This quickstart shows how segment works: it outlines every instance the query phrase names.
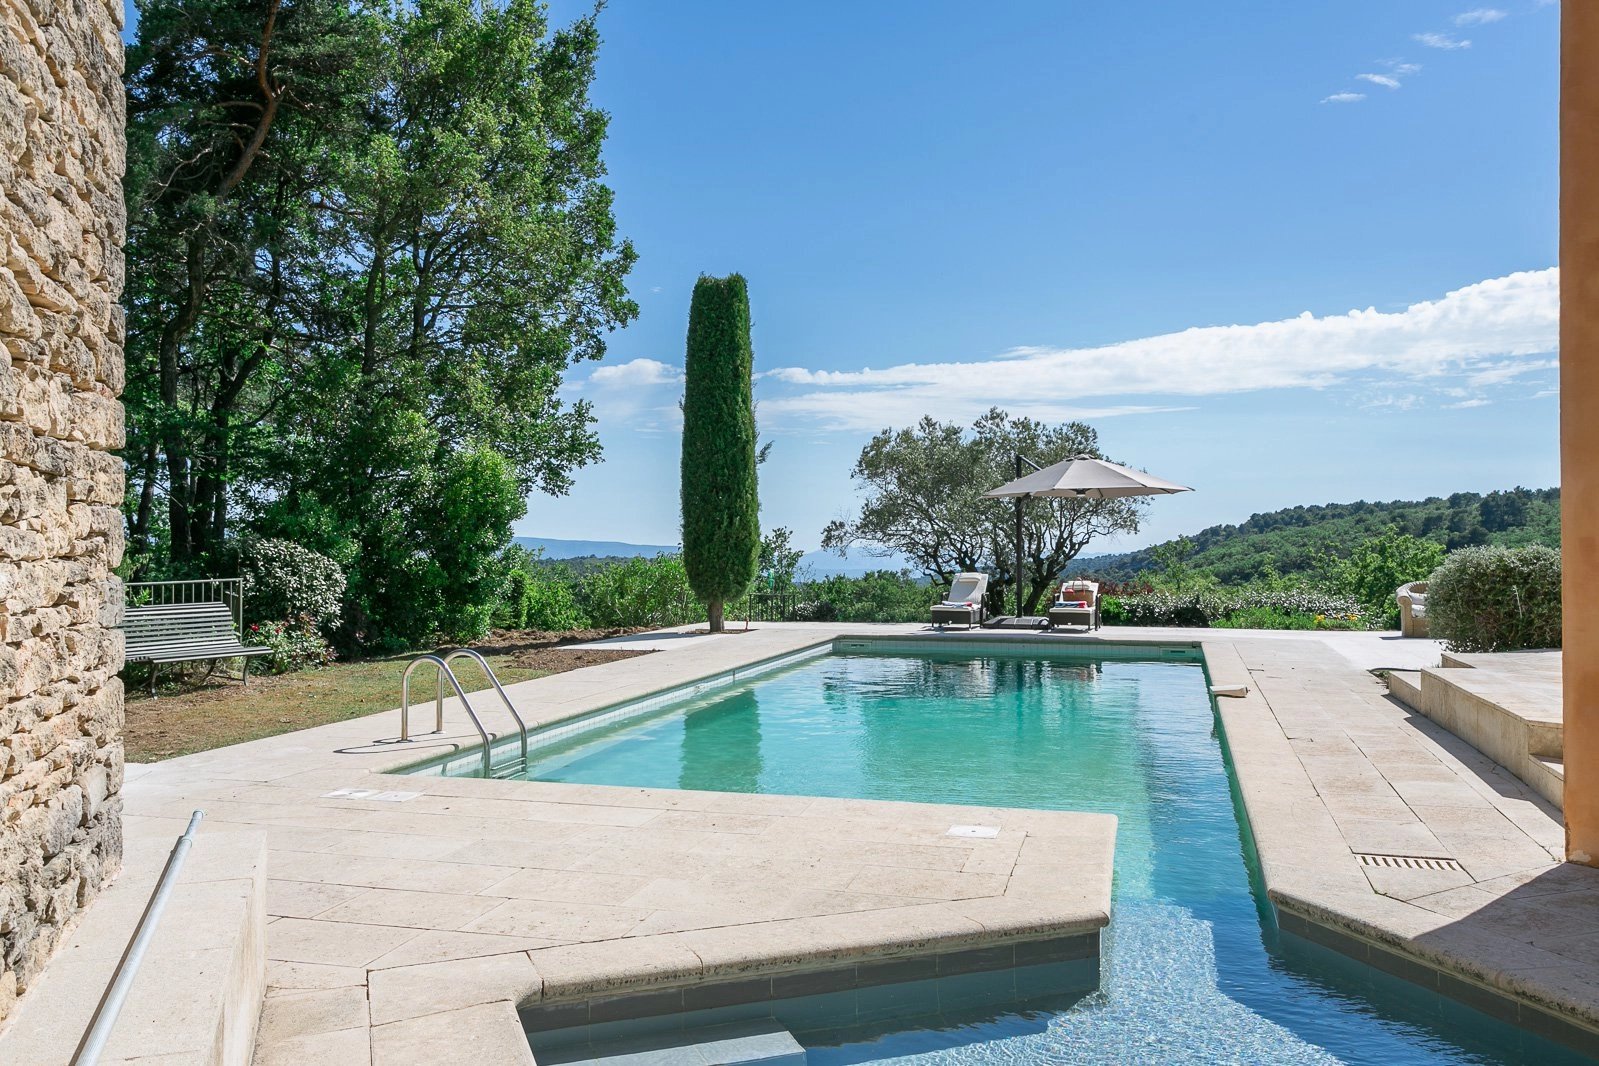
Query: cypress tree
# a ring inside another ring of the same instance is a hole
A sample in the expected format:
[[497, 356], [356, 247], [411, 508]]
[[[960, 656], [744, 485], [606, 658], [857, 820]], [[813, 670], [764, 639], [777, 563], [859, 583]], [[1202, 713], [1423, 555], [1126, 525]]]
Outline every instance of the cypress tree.
[[683, 560], [691, 588], [707, 607], [710, 631], [722, 632], [724, 604], [744, 593], [756, 573], [760, 546], [756, 432], [752, 388], [753, 357], [750, 332], [751, 321], [746, 280], [734, 273], [724, 278], [701, 276], [696, 283], [690, 309], [686, 348], [681, 477]]

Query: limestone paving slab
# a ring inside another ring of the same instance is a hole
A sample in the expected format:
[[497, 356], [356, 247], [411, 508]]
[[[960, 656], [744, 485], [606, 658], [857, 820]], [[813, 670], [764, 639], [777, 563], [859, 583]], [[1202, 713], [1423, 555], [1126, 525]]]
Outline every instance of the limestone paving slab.
[[[364, 1034], [371, 1062], [517, 1061], [479, 1047], [483, 1040], [521, 1041], [514, 1008], [566, 996], [610, 994], [816, 965], [1096, 931], [1107, 922], [1115, 819], [1101, 815], [417, 776], [388, 773], [433, 755], [470, 748], [477, 736], [456, 700], [450, 700], [443, 732], [398, 745], [398, 711], [176, 759], [146, 769], [127, 787], [128, 812], [150, 847], [165, 847], [195, 806], [207, 809], [209, 825], [264, 831], [268, 850], [268, 982], [257, 1054], [265, 1063], [359, 1047]], [[529, 722], [548, 723], [746, 670], [750, 665], [830, 642], [843, 628], [789, 627], [694, 644], [694, 654], [651, 655], [511, 686], [506, 690]], [[950, 838], [953, 824], [996, 826], [994, 838]], [[413, 729], [432, 726], [429, 707], [418, 709]]]
[[[1418, 973], [1446, 992], [1473, 1000], [1489, 991], [1507, 999], [1511, 1019], [1592, 1053], [1599, 1045], [1599, 957], [1582, 949], [1599, 945], [1599, 870], [1562, 864], [1560, 813], [1526, 785], [1443, 728], [1383, 695], [1378, 681], [1313, 642], [1288, 643], [1235, 639], [1204, 642], [1213, 684], [1250, 683], [1249, 697], [1216, 701], [1269, 894], [1288, 930], [1319, 937], [1315, 927], [1336, 932], [1334, 946], [1381, 966], [1403, 956], [1426, 964]], [[1361, 854], [1454, 860], [1458, 870], [1363, 864]], [[1549, 673], [1549, 658], [1523, 663], [1523, 670]]]

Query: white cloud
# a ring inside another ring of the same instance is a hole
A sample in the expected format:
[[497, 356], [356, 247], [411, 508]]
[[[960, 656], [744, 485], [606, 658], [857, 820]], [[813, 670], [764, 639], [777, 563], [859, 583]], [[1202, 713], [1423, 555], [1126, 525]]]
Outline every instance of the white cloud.
[[1473, 371], [1467, 378], [1467, 382], [1470, 386], [1479, 388], [1502, 384], [1529, 373], [1558, 368], [1558, 358], [1510, 361], [1483, 365]]
[[1469, 409], [1488, 405], [1490, 401], [1484, 398], [1476, 397], [1449, 404], [1443, 405], [1447, 409]]
[[1366, 98], [1366, 94], [1355, 92], [1341, 92], [1324, 97], [1320, 102], [1324, 104], [1329, 103], [1350, 103], [1362, 101]]
[[1182, 409], [1161, 400], [1275, 389], [1319, 388], [1384, 380], [1445, 388], [1478, 374], [1486, 384], [1550, 366], [1558, 343], [1558, 269], [1552, 268], [1486, 280], [1391, 313], [1368, 309], [1318, 317], [1306, 312], [1294, 318], [1251, 324], [1201, 327], [1093, 348], [1021, 347], [981, 361], [912, 364], [839, 372], [784, 367], [765, 376], [800, 391], [763, 399], [762, 414], [822, 420], [830, 428], [868, 429], [907, 423], [924, 414], [964, 419], [993, 405], [1044, 418], [1096, 418]]
[[1421, 64], [1395, 60], [1386, 60], [1382, 63], [1389, 71], [1391, 75], [1397, 78], [1409, 77], [1419, 73], [1423, 69]]
[[591, 373], [588, 380], [594, 385], [604, 388], [636, 388], [677, 383], [682, 380], [682, 371], [678, 368], [656, 360], [645, 358], [637, 358], [626, 363], [599, 366]]
[[1367, 73], [1362, 73], [1355, 76], [1359, 79], [1391, 89], [1399, 89], [1402, 83], [1395, 77], [1383, 74]]
[[1403, 412], [1412, 410], [1424, 404], [1424, 399], [1421, 395], [1412, 393], [1400, 394], [1385, 393], [1365, 400], [1362, 406], [1370, 410], [1389, 410]]
[[1507, 17], [1507, 12], [1493, 8], [1479, 8], [1460, 13], [1453, 20], [1456, 26], [1474, 26], [1490, 24], [1501, 20]]
[[649, 358], [637, 358], [627, 362], [597, 367], [584, 381], [572, 383], [566, 391], [575, 397], [582, 396], [592, 404], [602, 426], [623, 425], [632, 430], [647, 433], [674, 432], [680, 427], [681, 413], [677, 402], [682, 373], [680, 368]]
[[1414, 40], [1428, 47], [1443, 50], [1458, 50], [1470, 48], [1472, 42], [1468, 39], [1460, 38], [1445, 33], [1427, 32], [1412, 35]]

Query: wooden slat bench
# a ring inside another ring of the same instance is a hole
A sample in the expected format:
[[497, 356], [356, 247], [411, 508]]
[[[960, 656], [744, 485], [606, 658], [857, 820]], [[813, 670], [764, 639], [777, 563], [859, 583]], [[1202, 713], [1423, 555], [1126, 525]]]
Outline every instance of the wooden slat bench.
[[243, 680], [247, 683], [249, 658], [272, 653], [269, 647], [243, 645], [236, 629], [232, 609], [223, 602], [206, 602], [134, 606], [126, 608], [123, 625], [127, 663], [146, 662], [152, 664], [150, 686], [154, 692], [157, 664], [205, 660], [213, 663], [221, 659], [240, 658], [244, 660]]

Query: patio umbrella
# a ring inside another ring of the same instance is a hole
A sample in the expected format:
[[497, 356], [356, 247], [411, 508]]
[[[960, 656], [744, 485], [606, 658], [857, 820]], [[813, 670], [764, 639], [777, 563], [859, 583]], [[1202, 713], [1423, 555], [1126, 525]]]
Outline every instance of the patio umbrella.
[[[1193, 491], [1190, 487], [1168, 481], [1088, 455], [1079, 455], [1039, 469], [1022, 455], [1016, 455], [1016, 479], [983, 494], [986, 498], [1014, 498], [1016, 502], [1016, 608], [1018, 617], [1023, 613], [1023, 510], [1026, 499], [1036, 497], [1071, 497], [1110, 499]], [[1024, 463], [1035, 466], [1034, 471], [1024, 476], [1021, 469]]]

